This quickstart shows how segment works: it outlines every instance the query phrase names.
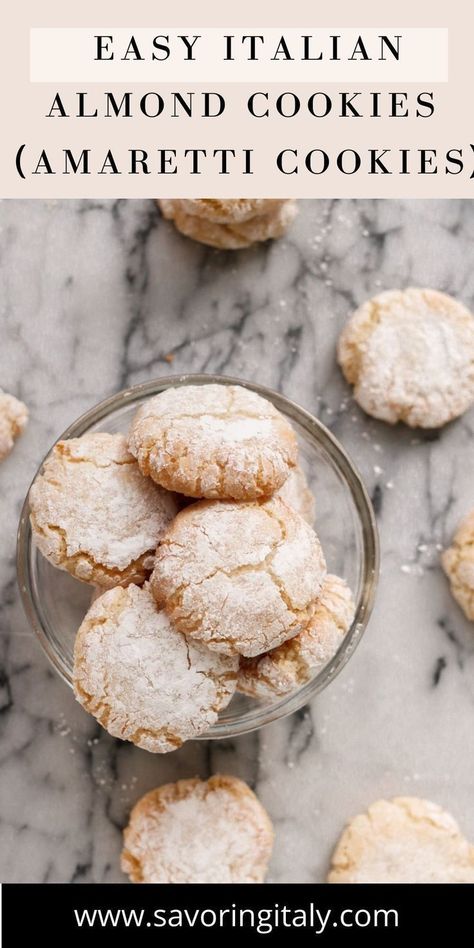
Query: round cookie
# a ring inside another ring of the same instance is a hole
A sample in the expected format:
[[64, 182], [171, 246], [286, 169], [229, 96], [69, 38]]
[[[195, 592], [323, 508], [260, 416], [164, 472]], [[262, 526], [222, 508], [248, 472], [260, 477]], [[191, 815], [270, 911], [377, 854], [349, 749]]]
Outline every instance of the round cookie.
[[273, 845], [273, 827], [266, 812], [254, 794], [244, 782], [234, 777], [217, 775], [206, 781], [190, 779], [168, 784], [150, 792], [140, 799], [131, 812], [129, 824], [124, 831], [124, 846], [121, 859], [122, 870], [136, 883], [210, 883], [227, 884], [260, 883], [264, 880]]
[[297, 460], [297, 441], [292, 427], [272, 403], [253, 392], [237, 385], [206, 384], [201, 386], [185, 386], [168, 389], [144, 403], [137, 412], [129, 433], [129, 447], [144, 474], [169, 490], [197, 498], [250, 500], [268, 496], [281, 487]]
[[317, 535], [300, 516], [276, 496], [266, 502], [242, 503], [202, 501], [192, 505], [179, 513], [157, 549], [151, 585], [158, 604], [166, 610], [174, 627], [211, 648], [228, 655], [240, 654], [251, 657], [274, 648], [303, 629], [313, 615], [326, 571], [324, 558]]
[[367, 813], [356, 816], [346, 827], [333, 855], [328, 883], [474, 883], [474, 848], [463, 837], [454, 818], [435, 803], [417, 798], [401, 797], [391, 801], [379, 800], [370, 806]]
[[474, 621], [474, 510], [472, 510], [460, 525], [454, 536], [452, 544], [442, 555], [442, 565], [450, 583], [452, 594], [469, 620]]
[[[290, 473], [283, 485], [276, 493], [287, 505], [291, 507], [305, 519], [310, 526], [314, 525], [316, 510], [315, 499], [313, 494], [308, 485], [305, 473], [298, 464]], [[196, 498], [185, 497], [183, 494], [175, 494], [179, 509], [180, 510], [195, 502]]]
[[104, 593], [90, 608], [78, 632], [75, 643], [73, 680], [75, 695], [79, 702], [112, 736], [130, 741], [142, 748], [155, 753], [164, 753], [173, 750], [207, 730], [216, 721], [219, 711], [228, 704], [235, 690], [238, 662], [234, 659], [213, 653], [199, 643], [191, 642], [172, 628], [166, 615], [158, 609], [147, 584], [143, 586], [117, 587]]
[[[287, 230], [296, 216], [296, 203], [292, 200], [257, 200], [253, 202], [240, 199], [229, 201], [195, 201], [177, 200], [162, 200], [158, 202], [163, 215], [166, 219], [173, 220], [176, 228], [184, 235], [206, 245], [219, 249], [237, 250], [246, 248], [255, 243], [281, 237]], [[258, 205], [253, 214], [249, 208], [251, 204]], [[207, 205], [217, 205], [216, 209]], [[209, 211], [209, 216], [205, 216], [205, 211]]]
[[214, 223], [223, 224], [238, 224], [260, 216], [266, 216], [278, 209], [278, 208], [287, 201], [279, 199], [262, 199], [239, 198], [235, 199], [177, 199], [169, 201], [159, 201], [160, 204], [178, 205], [184, 214]]
[[254, 658], [241, 660], [237, 688], [242, 693], [253, 698], [269, 699], [282, 696], [296, 690], [316, 675], [335, 654], [352, 622], [355, 608], [351, 592], [346, 583], [337, 576], [328, 574], [324, 581], [314, 614], [305, 629], [297, 635], [270, 652]]
[[310, 526], [314, 525], [316, 512], [315, 499], [313, 494], [308, 485], [307, 479], [305, 473], [298, 464], [290, 473], [287, 479], [277, 493], [280, 498], [304, 518]]
[[369, 415], [392, 424], [402, 421], [411, 427], [434, 428], [445, 424], [465, 412], [474, 401], [474, 317], [463, 305], [445, 294], [429, 289], [411, 288], [384, 292], [365, 303], [355, 312], [339, 338], [338, 359], [347, 380], [354, 388], [354, 398]]
[[25, 404], [13, 396], [0, 389], [0, 461], [6, 458], [13, 448], [15, 440], [21, 435], [28, 421], [28, 410]]
[[30, 490], [31, 525], [34, 538], [43, 555], [55, 566], [67, 571], [80, 580], [107, 588], [132, 582], [142, 583], [153, 567], [153, 557], [156, 544], [177, 511], [177, 503], [173, 496], [143, 477], [135, 460], [128, 450], [125, 437], [121, 434], [91, 433], [79, 438], [58, 442], [45, 462], [42, 473]]

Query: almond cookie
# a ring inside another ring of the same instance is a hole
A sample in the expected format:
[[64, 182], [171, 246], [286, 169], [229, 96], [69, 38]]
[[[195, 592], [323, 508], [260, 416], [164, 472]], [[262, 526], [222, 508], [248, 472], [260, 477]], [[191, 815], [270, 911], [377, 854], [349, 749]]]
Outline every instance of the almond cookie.
[[181, 199], [169, 201], [162, 201], [158, 203], [178, 205], [186, 215], [220, 224], [237, 224], [245, 222], [258, 216], [265, 216], [277, 210], [286, 201], [279, 199], [260, 199], [243, 198], [239, 199]]
[[450, 583], [452, 594], [463, 610], [469, 620], [474, 621], [474, 511], [473, 509], [460, 525], [454, 536], [452, 544], [442, 555], [442, 565]]
[[313, 494], [308, 485], [307, 479], [305, 473], [298, 464], [290, 473], [288, 477], [278, 492], [278, 496], [304, 518], [309, 525], [313, 526], [315, 519], [315, 499]]
[[168, 389], [144, 403], [137, 412], [129, 436], [129, 449], [137, 460], [141, 471], [163, 487], [191, 497], [250, 500], [268, 496], [281, 487], [297, 460], [297, 441], [292, 427], [272, 403], [253, 392], [237, 385], [208, 384], [200, 386], [185, 386]]
[[164, 753], [173, 750], [207, 730], [216, 721], [219, 711], [228, 704], [235, 690], [238, 661], [213, 653], [199, 643], [191, 642], [172, 628], [164, 612], [159, 611], [147, 584], [143, 586], [117, 587], [104, 593], [90, 608], [78, 632], [75, 643], [73, 680], [75, 694], [79, 702], [112, 736], [130, 741], [142, 748], [155, 753]]
[[129, 823], [124, 832], [124, 847], [121, 858], [121, 868], [136, 883], [193, 883], [197, 884], [212, 883], [225, 884], [260, 883], [264, 880], [273, 845], [273, 829], [269, 817], [255, 795], [243, 781], [231, 776], [216, 775], [205, 781], [194, 779], [182, 780], [162, 786], [148, 793], [138, 801], [131, 813]]
[[151, 584], [158, 604], [165, 609], [174, 627], [215, 650], [228, 655], [240, 654], [251, 657], [273, 648], [300, 632], [312, 617], [327, 568], [317, 535], [300, 516], [276, 496], [266, 502], [242, 503], [201, 501], [180, 512], [162, 540], [157, 550]]
[[21, 435], [28, 421], [28, 410], [25, 404], [13, 396], [0, 389], [0, 461], [7, 457], [14, 445], [15, 440]]
[[354, 398], [369, 415], [392, 424], [402, 421], [411, 427], [434, 428], [445, 424], [465, 412], [474, 401], [474, 317], [463, 305], [445, 294], [427, 289], [410, 288], [385, 292], [363, 304], [354, 314], [340, 336], [338, 350], [338, 359], [347, 380], [354, 388]]
[[266, 699], [284, 695], [296, 690], [314, 677], [335, 654], [352, 622], [354, 614], [354, 604], [351, 592], [344, 580], [334, 575], [327, 575], [324, 581], [314, 614], [304, 630], [269, 653], [250, 659], [241, 659], [237, 690], [250, 697]]
[[80, 580], [107, 588], [131, 582], [142, 583], [153, 567], [153, 555], [158, 541], [177, 511], [177, 502], [170, 494], [143, 477], [135, 460], [128, 450], [125, 437], [120, 434], [91, 433], [75, 439], [58, 442], [45, 462], [43, 472], [30, 490], [31, 525], [34, 538], [43, 555], [55, 566], [67, 571]]
[[243, 249], [255, 243], [277, 238], [283, 235], [292, 223], [296, 214], [296, 203], [292, 200], [237, 199], [227, 200], [194, 200], [175, 199], [158, 201], [163, 217], [173, 221], [178, 231], [199, 242], [218, 249]]
[[367, 813], [356, 816], [346, 827], [333, 855], [328, 883], [474, 883], [474, 849], [461, 834], [454, 818], [435, 803], [417, 798], [401, 797], [391, 801], [379, 800], [370, 806]]
[[[290, 473], [283, 485], [276, 493], [286, 504], [294, 509], [298, 513], [308, 522], [310, 526], [314, 526], [316, 508], [314, 495], [310, 489], [304, 472], [298, 464]], [[175, 494], [179, 509], [183, 509], [190, 504], [194, 502], [196, 498], [185, 497], [183, 494]]]

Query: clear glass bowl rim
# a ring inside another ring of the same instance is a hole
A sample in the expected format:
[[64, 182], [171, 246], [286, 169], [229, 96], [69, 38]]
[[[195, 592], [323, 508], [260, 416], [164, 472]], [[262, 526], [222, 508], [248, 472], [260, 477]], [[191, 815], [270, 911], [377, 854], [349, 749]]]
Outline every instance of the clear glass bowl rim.
[[[255, 701], [255, 706], [233, 722], [219, 721], [196, 740], [222, 739], [234, 737], [250, 732], [295, 712], [305, 705], [328, 685], [344, 667], [358, 644], [367, 625], [373, 606], [379, 570], [379, 539], [373, 508], [360, 474], [338, 441], [326, 427], [310, 413], [285, 396], [269, 388], [250, 381], [223, 375], [190, 373], [158, 378], [129, 387], [103, 400], [84, 413], [67, 428], [55, 442], [81, 436], [93, 426], [103, 421], [117, 408], [154, 395], [170, 387], [207, 384], [240, 385], [268, 399], [284, 414], [303, 428], [313, 441], [317, 441], [330, 457], [350, 491], [361, 525], [363, 558], [360, 595], [352, 625], [339, 649], [328, 664], [310, 681], [299, 689], [271, 705], [261, 705]], [[52, 449], [53, 444], [39, 466], [26, 495], [19, 521], [17, 544], [17, 576], [23, 607], [30, 624], [50, 662], [66, 683], [72, 688], [71, 677], [54, 648], [46, 631], [47, 623], [42, 614], [41, 604], [36, 597], [30, 574], [30, 548], [33, 543], [29, 518], [29, 492]]]

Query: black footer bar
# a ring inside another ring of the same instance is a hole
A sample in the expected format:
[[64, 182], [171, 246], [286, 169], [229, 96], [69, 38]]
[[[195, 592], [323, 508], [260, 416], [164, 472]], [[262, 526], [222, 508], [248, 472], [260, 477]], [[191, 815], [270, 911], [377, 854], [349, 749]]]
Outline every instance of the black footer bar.
[[442, 885], [213, 885], [109, 885], [105, 884], [59, 885], [23, 885], [7, 884], [2, 886], [3, 926], [3, 946], [14, 948], [20, 940], [57, 937], [67, 939], [67, 946], [118, 946], [127, 941], [132, 945], [173, 945], [180, 941], [201, 938], [206, 946], [224, 945], [269, 944], [278, 939], [298, 944], [363, 945], [405, 944], [407, 937], [420, 935], [426, 938], [467, 934], [471, 930], [474, 886]]

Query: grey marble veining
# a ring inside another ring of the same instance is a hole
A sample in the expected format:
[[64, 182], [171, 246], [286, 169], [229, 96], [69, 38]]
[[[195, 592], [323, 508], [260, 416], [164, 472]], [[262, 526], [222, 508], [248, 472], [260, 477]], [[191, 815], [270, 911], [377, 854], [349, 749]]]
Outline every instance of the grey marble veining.
[[[370, 421], [354, 404], [334, 360], [337, 334], [354, 305], [381, 289], [410, 284], [435, 286], [474, 306], [474, 206], [469, 202], [300, 202], [300, 215], [286, 240], [227, 255], [208, 250], [179, 236], [160, 216], [152, 202], [3, 202], [0, 206], [0, 385], [24, 398], [31, 410], [30, 428], [0, 470], [0, 877], [6, 881], [124, 881], [118, 866], [121, 830], [131, 805], [141, 793], [164, 781], [221, 770], [248, 779], [268, 809], [278, 831], [270, 879], [288, 882], [323, 881], [331, 850], [345, 821], [380, 796], [424, 795], [448, 807], [474, 840], [472, 737], [474, 730], [474, 632], [452, 600], [439, 565], [439, 546], [446, 543], [459, 518], [474, 504], [474, 411], [438, 434], [420, 434]], [[266, 729], [231, 742], [193, 743], [168, 756], [155, 756], [109, 738], [75, 702], [72, 694], [52, 671], [29, 630], [19, 602], [14, 567], [15, 532], [22, 501], [35, 470], [52, 441], [81, 412], [120, 387], [153, 377], [187, 371], [221, 372], [255, 380], [279, 389], [319, 416], [341, 440], [362, 471], [377, 510], [383, 555], [376, 609], [361, 646], [338, 679], [305, 710]]]

